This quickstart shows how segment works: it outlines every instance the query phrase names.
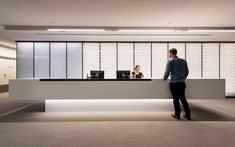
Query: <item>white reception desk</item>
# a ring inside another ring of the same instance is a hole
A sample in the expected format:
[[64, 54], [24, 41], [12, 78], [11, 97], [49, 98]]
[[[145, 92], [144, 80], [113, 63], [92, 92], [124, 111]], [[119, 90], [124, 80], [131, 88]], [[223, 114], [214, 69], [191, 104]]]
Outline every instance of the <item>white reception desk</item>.
[[[103, 80], [70, 79], [18, 79], [14, 80], [10, 80], [9, 85], [9, 96], [11, 99], [22, 100], [34, 100], [57, 99], [168, 99], [172, 98], [170, 92], [169, 88], [169, 84], [161, 79], [124, 80], [111, 79]], [[225, 79], [190, 79], [186, 80], [187, 86], [186, 91], [186, 95], [188, 99], [225, 99]]]

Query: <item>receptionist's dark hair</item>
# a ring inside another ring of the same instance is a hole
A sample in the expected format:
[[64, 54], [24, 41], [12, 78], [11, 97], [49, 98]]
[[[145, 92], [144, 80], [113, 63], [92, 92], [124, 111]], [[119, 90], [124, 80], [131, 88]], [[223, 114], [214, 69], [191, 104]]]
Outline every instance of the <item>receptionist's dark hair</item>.
[[177, 55], [177, 49], [175, 48], [173, 48], [168, 51], [174, 55]]
[[136, 64], [135, 69], [139, 68], [137, 67], [141, 65], [137, 65]]

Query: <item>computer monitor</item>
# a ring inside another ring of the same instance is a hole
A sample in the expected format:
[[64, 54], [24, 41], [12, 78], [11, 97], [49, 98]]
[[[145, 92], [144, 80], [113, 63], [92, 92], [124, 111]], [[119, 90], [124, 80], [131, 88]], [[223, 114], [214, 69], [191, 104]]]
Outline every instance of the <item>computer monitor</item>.
[[130, 79], [130, 70], [118, 70], [117, 73], [117, 79]]
[[92, 79], [104, 79], [104, 71], [98, 70], [91, 70], [90, 73]]

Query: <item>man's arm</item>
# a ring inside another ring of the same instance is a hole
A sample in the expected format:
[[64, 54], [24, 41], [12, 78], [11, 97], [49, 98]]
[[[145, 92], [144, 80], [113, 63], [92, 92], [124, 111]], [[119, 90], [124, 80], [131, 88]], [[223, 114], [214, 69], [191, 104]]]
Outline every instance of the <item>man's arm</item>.
[[170, 74], [170, 68], [171, 70], [170, 64], [171, 66], [170, 61], [168, 61], [166, 67], [164, 75], [163, 80], [167, 80]]
[[186, 65], [185, 70], [185, 80], [187, 78], [189, 74], [189, 71], [188, 66], [186, 61], [186, 63], [185, 67]]

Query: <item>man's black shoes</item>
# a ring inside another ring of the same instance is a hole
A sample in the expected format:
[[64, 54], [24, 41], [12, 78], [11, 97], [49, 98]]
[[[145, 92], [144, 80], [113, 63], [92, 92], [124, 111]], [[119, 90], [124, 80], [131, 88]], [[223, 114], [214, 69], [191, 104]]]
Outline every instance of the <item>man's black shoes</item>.
[[180, 116], [178, 116], [174, 114], [171, 115], [171, 116], [176, 119], [181, 120]]
[[[176, 119], [181, 120], [180, 116], [173, 114], [170, 116]], [[191, 120], [191, 117], [186, 115], [184, 115], [182, 116], [188, 120]]]
[[188, 120], [191, 120], [191, 117], [186, 115], [184, 115], [182, 116]]

